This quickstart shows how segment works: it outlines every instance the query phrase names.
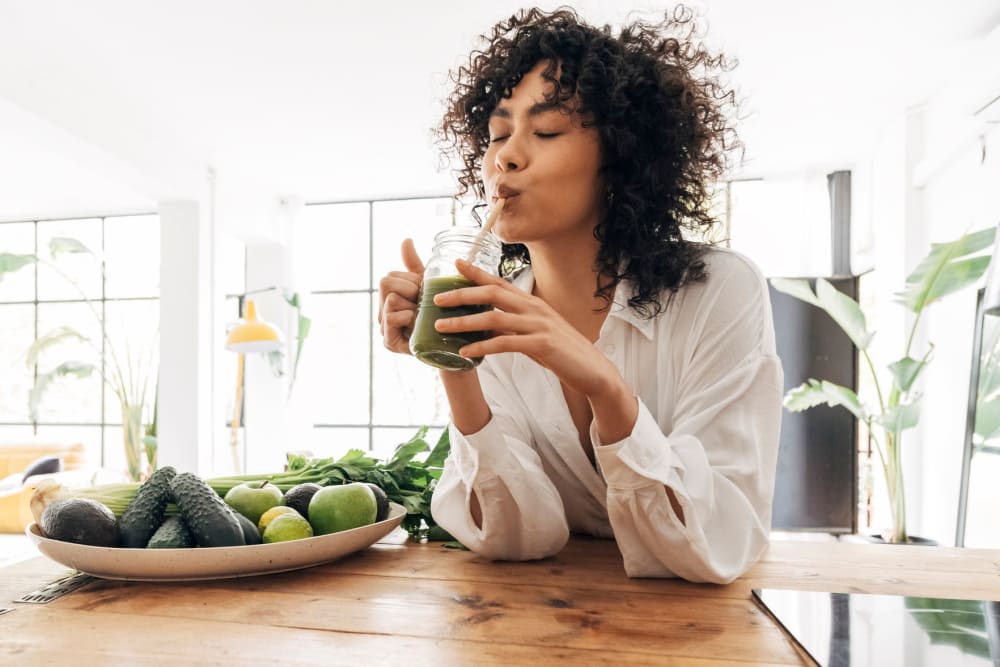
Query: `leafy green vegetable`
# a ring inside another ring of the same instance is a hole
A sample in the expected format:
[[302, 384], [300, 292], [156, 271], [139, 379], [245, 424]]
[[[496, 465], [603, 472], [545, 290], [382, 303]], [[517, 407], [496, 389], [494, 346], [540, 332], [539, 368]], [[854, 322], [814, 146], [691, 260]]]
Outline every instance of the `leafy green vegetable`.
[[[403, 506], [408, 512], [401, 525], [413, 536], [441, 540], [452, 540], [451, 536], [434, 522], [430, 510], [431, 498], [450, 448], [448, 433], [446, 428], [432, 450], [425, 438], [429, 427], [423, 426], [409, 440], [399, 445], [388, 461], [382, 462], [357, 449], [350, 450], [340, 458], [309, 459], [301, 455], [288, 454], [285, 472], [265, 474], [252, 474], [206, 479], [206, 483], [222, 497], [233, 487], [246, 481], [267, 480], [285, 492], [300, 483], [311, 482], [324, 486], [358, 481], [374, 483], [383, 489], [390, 500]], [[119, 517], [138, 488], [139, 483], [111, 485], [73, 491], [74, 496], [91, 498], [107, 505]], [[421, 461], [417, 455], [429, 451], [428, 455]], [[173, 514], [177, 510], [171, 505], [166, 513]]]

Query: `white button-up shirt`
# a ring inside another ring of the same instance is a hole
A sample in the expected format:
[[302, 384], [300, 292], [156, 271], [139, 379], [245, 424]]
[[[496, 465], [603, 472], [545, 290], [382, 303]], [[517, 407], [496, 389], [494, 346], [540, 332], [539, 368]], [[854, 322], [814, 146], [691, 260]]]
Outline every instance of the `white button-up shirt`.
[[[628, 576], [682, 577], [691, 581], [729, 582], [737, 577], [762, 555], [768, 544], [783, 392], [783, 369], [776, 355], [772, 316], [766, 283], [757, 267], [737, 252], [715, 247], [706, 254], [707, 281], [683, 286], [660, 315], [648, 320], [627, 305], [631, 283], [620, 283], [596, 345], [615, 364], [638, 399], [639, 414], [631, 434], [619, 442], [602, 443], [592, 422], [590, 430], [598, 468], [592, 466], [581, 444], [557, 377], [522, 353], [488, 355], [477, 371], [493, 416], [478, 433], [464, 435], [451, 426], [451, 452], [433, 496], [431, 513], [438, 523], [471, 550], [493, 559], [524, 560], [552, 556], [563, 548], [571, 531], [616, 539]], [[470, 511], [471, 490], [477, 493], [482, 512], [482, 528], [477, 528]], [[529, 269], [515, 276], [513, 285], [530, 292], [534, 281]], [[664, 487], [671, 488], [682, 509], [683, 521], [672, 508]]]

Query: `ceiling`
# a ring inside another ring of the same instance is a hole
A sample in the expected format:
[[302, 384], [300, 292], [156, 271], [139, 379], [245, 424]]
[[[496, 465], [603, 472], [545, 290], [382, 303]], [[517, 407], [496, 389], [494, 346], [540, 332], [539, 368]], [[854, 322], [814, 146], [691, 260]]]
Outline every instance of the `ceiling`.
[[[233, 192], [317, 201], [451, 192], [452, 184], [431, 141], [430, 129], [440, 114], [448, 73], [476, 43], [476, 36], [521, 5], [505, 0], [392, 1], [355, 3], [315, 0], [178, 0], [168, 3], [148, 0], [32, 1], [0, 0], [0, 220], [151, 210], [159, 199], [203, 196], [208, 168], [232, 185]], [[745, 101], [740, 130], [747, 149], [746, 162], [735, 176], [754, 177], [848, 168], [862, 161], [890, 120], [960, 75], [975, 47], [1000, 21], [997, 0], [963, 0], [946, 8], [929, 0], [842, 0], [833, 4], [792, 0], [703, 0], [693, 3], [707, 18], [709, 43], [740, 60], [730, 79]], [[573, 4], [591, 22], [620, 24], [626, 16], [653, 17], [661, 3], [585, 0]]]

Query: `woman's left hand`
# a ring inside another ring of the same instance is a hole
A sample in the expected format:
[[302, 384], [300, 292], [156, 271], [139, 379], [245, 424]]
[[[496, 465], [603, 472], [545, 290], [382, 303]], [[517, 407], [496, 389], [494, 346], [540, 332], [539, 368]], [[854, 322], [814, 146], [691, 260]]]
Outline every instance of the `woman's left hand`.
[[505, 352], [521, 352], [550, 370], [568, 386], [591, 398], [610, 391], [621, 378], [618, 369], [583, 335], [544, 301], [515, 287], [508, 282], [460, 259], [456, 264], [459, 271], [477, 285], [436, 294], [435, 303], [441, 307], [489, 304], [493, 310], [472, 315], [443, 318], [436, 322], [437, 331], [449, 333], [472, 331], [490, 331], [493, 335], [485, 340], [469, 344], [459, 351], [463, 356], [472, 357]]

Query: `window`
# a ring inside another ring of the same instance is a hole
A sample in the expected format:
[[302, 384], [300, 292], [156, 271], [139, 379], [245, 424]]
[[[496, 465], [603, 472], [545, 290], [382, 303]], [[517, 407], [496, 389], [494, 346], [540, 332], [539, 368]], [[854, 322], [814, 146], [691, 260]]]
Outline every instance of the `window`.
[[[158, 350], [160, 239], [158, 215], [150, 214], [77, 219], [0, 222], [0, 253], [33, 254], [48, 260], [51, 239], [68, 238], [77, 240], [93, 253], [61, 254], [53, 266], [45, 262], [28, 266], [0, 278], [0, 370], [6, 380], [0, 386], [0, 440], [14, 440], [33, 437], [85, 444], [89, 466], [126, 470], [121, 413], [117, 397], [101, 380], [99, 372], [83, 378], [65, 377], [50, 384], [34, 420], [28, 412], [29, 395], [37, 377], [70, 360], [89, 363], [99, 367], [121, 366], [126, 377], [140, 364], [156, 370]], [[79, 331], [87, 340], [66, 339], [40, 352], [37, 364], [28, 367], [26, 353], [37, 338], [63, 325]], [[155, 375], [149, 378], [149, 407], [153, 405]], [[94, 255], [105, 259], [105, 272]], [[139, 372], [132, 379], [140, 382]]]
[[420, 426], [431, 425], [430, 442], [434, 442], [448, 423], [448, 408], [437, 372], [408, 356], [391, 353], [383, 347], [377, 323], [378, 281], [388, 271], [401, 269], [400, 244], [405, 237], [413, 238], [418, 252], [424, 260], [429, 256], [435, 233], [455, 223], [457, 203], [450, 197], [404, 199], [307, 205], [296, 231], [296, 246], [310, 295], [302, 311], [312, 319], [312, 328], [304, 347], [294, 392], [313, 425], [311, 441], [301, 448], [320, 456], [337, 456], [352, 448], [367, 450], [384, 459]]

